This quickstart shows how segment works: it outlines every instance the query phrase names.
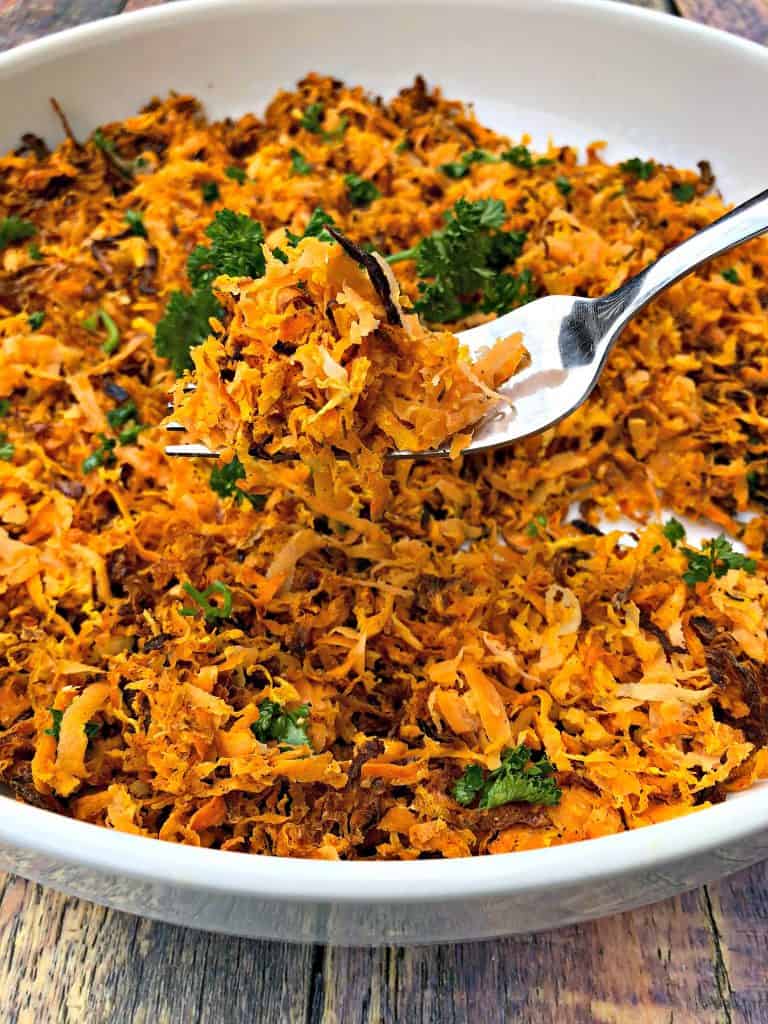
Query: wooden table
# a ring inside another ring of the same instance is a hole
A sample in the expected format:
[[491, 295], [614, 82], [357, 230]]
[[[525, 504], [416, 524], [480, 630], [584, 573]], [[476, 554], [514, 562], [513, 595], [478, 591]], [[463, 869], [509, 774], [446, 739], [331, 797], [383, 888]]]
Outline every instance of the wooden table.
[[[250, 941], [202, 933], [140, 919], [70, 898], [10, 876], [0, 876], [0, 1023], [5, 1024], [159, 1024], [267, 1022], [271, 1024], [434, 1024], [534, 1022], [538, 1024], [725, 1024], [768, 1022], [768, 863], [671, 901], [601, 921], [539, 935], [441, 947], [351, 950]], [[156, 0], [0, 0], [0, 49], [75, 24], [150, 5]], [[717, 25], [768, 44], [768, 0], [633, 0], [638, 3]]]

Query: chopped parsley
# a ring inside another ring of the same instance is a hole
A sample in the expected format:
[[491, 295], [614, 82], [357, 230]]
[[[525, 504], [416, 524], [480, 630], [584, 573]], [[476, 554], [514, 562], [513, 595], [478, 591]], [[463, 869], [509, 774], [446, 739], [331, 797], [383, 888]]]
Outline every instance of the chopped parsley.
[[143, 220], [143, 214], [141, 211], [128, 209], [124, 215], [124, 219], [128, 226], [132, 235], [147, 238], [147, 232]]
[[236, 455], [231, 462], [214, 466], [211, 472], [209, 481], [211, 489], [221, 497], [233, 497], [237, 505], [245, 498], [255, 510], [260, 511], [266, 503], [266, 495], [248, 493], [240, 488], [237, 482], [245, 478], [246, 474], [245, 467]]
[[500, 767], [485, 776], [480, 765], [469, 765], [453, 786], [453, 797], [464, 806], [469, 806], [479, 797], [477, 807], [481, 810], [494, 808], [512, 802], [524, 802], [551, 806], [559, 803], [562, 795], [560, 788], [553, 777], [554, 767], [544, 754], [535, 752], [523, 744], [517, 747], [506, 749], [502, 755]]
[[[64, 711], [63, 709], [49, 708], [52, 724], [49, 729], [44, 730], [44, 733], [54, 737], [57, 743], [60, 737], [60, 732]], [[100, 724], [93, 722], [89, 722], [85, 724], [84, 729], [86, 736], [89, 740], [95, 737], [100, 732]]]
[[635, 157], [625, 161], [620, 164], [620, 169], [624, 172], [631, 175], [640, 180], [649, 180], [653, 174], [655, 169], [655, 165], [653, 161], [644, 161], [637, 157]]
[[345, 183], [349, 200], [352, 205], [358, 207], [366, 207], [382, 194], [373, 182], [363, 178], [356, 174], [352, 173], [345, 176]]
[[676, 202], [680, 204], [685, 204], [690, 202], [695, 196], [695, 186], [691, 183], [678, 183], [672, 186], [671, 193]]
[[289, 258], [287, 254], [279, 247], [272, 248], [272, 255], [281, 262], [285, 264], [289, 263]]
[[[322, 207], [316, 207], [312, 214], [302, 237], [302, 238], [315, 237], [322, 241], [332, 242], [333, 240], [329, 234], [324, 229], [327, 225], [336, 226], [332, 217], [326, 213]], [[300, 239], [296, 236], [289, 236], [289, 240], [295, 245]]]
[[530, 300], [535, 294], [532, 276], [528, 270], [517, 276], [503, 273], [504, 268], [514, 262], [520, 254], [526, 237], [525, 232], [501, 230], [506, 217], [505, 204], [498, 199], [485, 199], [471, 202], [461, 199], [445, 215], [445, 226], [422, 240], [413, 248], [387, 257], [390, 263], [415, 259], [420, 295], [414, 308], [429, 321], [441, 323], [455, 320], [477, 310], [503, 313]]
[[527, 525], [525, 529], [526, 535], [532, 538], [536, 538], [540, 536], [540, 530], [546, 527], [547, 521], [543, 515], [536, 515]]
[[0, 432], [0, 461], [4, 461], [9, 462], [13, 459], [15, 448], [12, 442], [8, 441], [6, 433]]
[[227, 167], [224, 172], [227, 177], [241, 185], [245, 183], [247, 177], [245, 170], [233, 165]]
[[498, 163], [500, 159], [487, 151], [478, 149], [474, 149], [461, 157], [458, 161], [442, 164], [439, 169], [450, 178], [457, 180], [466, 177], [469, 172], [472, 165], [476, 163]]
[[555, 180], [556, 186], [563, 196], [568, 196], [571, 192], [573, 187], [569, 179], [563, 176], [558, 176]]
[[104, 135], [100, 128], [93, 133], [92, 140], [94, 144], [104, 155], [108, 163], [125, 179], [132, 180], [136, 172], [147, 165], [143, 157], [132, 160], [125, 159], [117, 152], [115, 142]]
[[672, 546], [676, 547], [679, 542], [685, 539], [686, 533], [685, 528], [676, 518], [672, 517], [663, 525], [662, 530], [663, 534]]
[[526, 169], [531, 169], [534, 163], [532, 155], [526, 145], [516, 145], [501, 154], [501, 159], [519, 168]]
[[179, 376], [187, 369], [192, 367], [190, 352], [192, 348], [204, 341], [210, 333], [209, 321], [211, 317], [221, 316], [222, 308], [208, 287], [194, 290], [191, 294], [176, 290], [171, 293], [164, 315], [157, 325], [155, 337], [155, 348], [158, 354], [170, 361], [175, 372]]
[[35, 225], [14, 215], [0, 219], [0, 251], [10, 245], [26, 240], [36, 234], [37, 229]]
[[400, 154], [413, 148], [410, 141], [407, 137], [403, 137], [395, 146], [394, 149], [397, 154]]
[[10, 410], [10, 400], [7, 398], [2, 398], [0, 401], [0, 418], [5, 417]]
[[36, 243], [31, 243], [28, 247], [27, 251], [30, 259], [37, 261], [41, 261], [43, 258], [43, 254], [39, 247]]
[[108, 355], [114, 353], [119, 346], [120, 340], [120, 334], [116, 324], [112, 318], [105, 310], [100, 308], [93, 315], [82, 322], [83, 326], [90, 331], [94, 331], [98, 328], [99, 320], [106, 331], [107, 336], [102, 346], [103, 352]]
[[219, 185], [214, 181], [208, 181], [201, 184], [201, 191], [203, 199], [206, 203], [210, 203], [218, 201], [220, 198], [220, 194]]
[[36, 331], [41, 328], [45, 320], [46, 315], [44, 311], [36, 311], [28, 314], [28, 322], [31, 329]]
[[114, 452], [117, 442], [114, 438], [109, 438], [103, 434], [99, 434], [100, 444], [92, 453], [85, 458], [82, 464], [82, 471], [87, 474], [102, 466], [107, 467], [113, 466], [116, 462], [116, 458]]
[[298, 176], [304, 176], [310, 174], [313, 169], [312, 164], [308, 162], [299, 150], [294, 148], [290, 150], [291, 164], [291, 174]]
[[265, 260], [262, 248], [264, 236], [261, 224], [244, 214], [238, 214], [226, 208], [217, 212], [214, 219], [205, 232], [211, 242], [210, 246], [197, 245], [190, 254], [187, 264], [187, 274], [194, 288], [209, 287], [219, 275], [256, 278], [263, 276], [265, 269]]
[[737, 285], [741, 283], [738, 271], [734, 268], [729, 268], [722, 271], [721, 276], [728, 282], [732, 284]]
[[321, 135], [323, 140], [328, 142], [336, 140], [342, 137], [348, 126], [348, 122], [345, 117], [341, 117], [337, 128], [330, 132], [323, 129], [324, 107], [322, 103], [316, 102], [307, 106], [300, 120], [301, 127], [313, 134]]
[[134, 401], [130, 399], [113, 409], [107, 412], [106, 417], [109, 424], [113, 429], [117, 429], [131, 420], [137, 419], [137, 409]]
[[275, 739], [279, 745], [290, 746], [310, 745], [307, 727], [310, 709], [308, 704], [302, 704], [293, 710], [288, 710], [278, 703], [267, 698], [258, 705], [259, 719], [250, 726], [253, 734], [260, 742], [265, 743]]
[[[231, 614], [233, 601], [231, 589], [223, 582], [215, 581], [202, 591], [198, 590], [186, 581], [182, 586], [197, 607], [182, 607], [181, 614], [185, 616], [195, 615], [198, 611], [202, 611], [206, 621], [210, 621], [227, 618]], [[221, 604], [211, 602], [210, 597], [215, 594], [221, 599]]]
[[753, 575], [758, 565], [755, 560], [733, 550], [732, 544], [723, 534], [702, 543], [700, 552], [684, 547], [680, 549], [688, 561], [688, 569], [682, 577], [687, 584], [692, 586], [699, 582], [704, 582], [711, 577], [721, 578], [731, 569], [740, 569]]

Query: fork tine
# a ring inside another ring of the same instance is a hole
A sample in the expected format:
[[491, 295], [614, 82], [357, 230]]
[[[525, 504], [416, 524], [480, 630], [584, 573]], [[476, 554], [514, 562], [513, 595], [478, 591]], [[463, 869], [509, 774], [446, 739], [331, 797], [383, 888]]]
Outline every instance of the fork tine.
[[200, 443], [188, 443], [177, 445], [169, 445], [165, 447], [165, 453], [169, 456], [189, 457], [218, 458], [219, 453]]

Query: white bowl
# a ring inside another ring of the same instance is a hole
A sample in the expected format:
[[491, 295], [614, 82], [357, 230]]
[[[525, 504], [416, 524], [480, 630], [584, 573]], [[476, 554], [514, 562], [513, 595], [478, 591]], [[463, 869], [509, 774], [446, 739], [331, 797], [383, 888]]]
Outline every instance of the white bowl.
[[[515, 136], [527, 131], [542, 143], [550, 132], [562, 144], [609, 139], [613, 156], [649, 155], [687, 166], [710, 158], [726, 197], [736, 201], [765, 187], [765, 148], [760, 135], [768, 86], [768, 51], [733, 37], [626, 5], [598, 0], [340, 0], [192, 0], [103, 21], [24, 46], [0, 59], [0, 120], [3, 150], [12, 147], [23, 131], [33, 130], [56, 142], [61, 136], [47, 99], [55, 96], [83, 136], [99, 123], [129, 115], [152, 96], [173, 88], [198, 94], [214, 117], [261, 108], [280, 86], [288, 87], [308, 70], [324, 71], [390, 96], [420, 71], [452, 96], [474, 100], [480, 119]], [[88, 899], [151, 917], [208, 929], [276, 939], [362, 944], [464, 940], [554, 927], [660, 900], [768, 857], [768, 786], [757, 786], [725, 803], [675, 821], [558, 848], [470, 859], [400, 863], [333, 863], [261, 857], [184, 847], [109, 831], [0, 798], [0, 867]]]

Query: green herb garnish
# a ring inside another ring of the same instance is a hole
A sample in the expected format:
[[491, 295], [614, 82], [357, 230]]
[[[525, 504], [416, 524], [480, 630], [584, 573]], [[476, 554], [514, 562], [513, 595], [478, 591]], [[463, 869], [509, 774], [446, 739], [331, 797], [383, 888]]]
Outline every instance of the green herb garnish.
[[192, 367], [191, 349], [205, 340], [210, 333], [209, 319], [222, 315], [222, 308], [208, 287], [194, 290], [191, 294], [176, 290], [171, 293], [164, 315], [157, 325], [155, 337], [155, 349], [160, 356], [169, 360], [177, 376]]
[[14, 215], [0, 219], [0, 250], [18, 242], [23, 241], [33, 236], [37, 230], [36, 226], [30, 222], [22, 219]]
[[307, 105], [300, 120], [301, 127], [314, 134], [321, 134], [322, 130], [322, 122], [324, 114], [324, 105], [318, 102]]
[[[54, 737], [57, 743], [60, 737], [60, 732], [64, 711], [60, 709], [49, 708], [51, 716], [52, 724], [49, 729], [44, 730], [44, 733]], [[95, 737], [100, 732], [100, 724], [93, 722], [87, 722], [84, 727], [84, 732], [89, 740]]]
[[235, 181], [239, 184], [244, 184], [247, 176], [245, 170], [234, 165], [226, 168], [224, 173], [229, 178]]
[[470, 806], [479, 795], [478, 809], [490, 809], [512, 802], [524, 802], [551, 806], [559, 803], [562, 793], [553, 775], [555, 768], [543, 753], [537, 753], [524, 745], [505, 750], [502, 755], [500, 767], [485, 777], [479, 765], [469, 765], [453, 786], [453, 797], [464, 806]]
[[15, 450], [13, 443], [8, 440], [6, 434], [0, 431], [0, 461], [10, 462], [13, 458]]
[[117, 443], [114, 438], [109, 438], [103, 434], [99, 434], [100, 444], [90, 455], [86, 457], [82, 464], [82, 471], [87, 474], [102, 466], [108, 467], [113, 466], [116, 462], [116, 458], [114, 454], [114, 449]]
[[635, 157], [625, 161], [620, 164], [620, 169], [624, 172], [633, 176], [640, 180], [649, 180], [655, 169], [655, 165], [653, 161], [644, 161], [637, 157]]
[[558, 176], [555, 180], [556, 186], [563, 196], [568, 196], [571, 192], [573, 187], [569, 179], [563, 176]]
[[695, 186], [691, 183], [679, 183], [672, 186], [671, 193], [676, 202], [683, 204], [689, 203], [695, 197]]
[[381, 193], [374, 183], [355, 174], [347, 174], [344, 179], [347, 190], [347, 195], [351, 204], [357, 207], [366, 207], [377, 198], [380, 197]]
[[441, 165], [439, 169], [450, 178], [456, 180], [464, 178], [469, 172], [472, 165], [476, 163], [498, 163], [500, 158], [484, 150], [476, 149], [465, 154], [457, 161], [448, 163]]
[[729, 268], [722, 271], [721, 276], [728, 282], [732, 284], [737, 285], [741, 283], [738, 271], [734, 268]]
[[[223, 582], [215, 581], [202, 591], [198, 590], [189, 583], [185, 582], [182, 587], [190, 596], [197, 608], [182, 607], [181, 615], [188, 616], [196, 615], [198, 611], [202, 611], [206, 621], [210, 621], [227, 618], [231, 614], [233, 601], [231, 589]], [[221, 598], [221, 605], [212, 603], [209, 599], [214, 593]]]
[[36, 243], [31, 243], [28, 247], [27, 251], [30, 259], [37, 261], [41, 261], [43, 258], [43, 254], [39, 247]]
[[143, 213], [138, 210], [127, 210], [124, 214], [124, 219], [128, 226], [132, 235], [147, 238], [147, 232], [143, 220]]
[[721, 578], [731, 569], [740, 569], [753, 575], [758, 565], [755, 560], [733, 550], [732, 544], [724, 535], [703, 542], [699, 552], [686, 547], [680, 548], [688, 561], [688, 569], [683, 575], [683, 580], [689, 585], [708, 580], [710, 577]]
[[540, 536], [540, 530], [545, 528], [547, 524], [546, 518], [542, 515], [536, 515], [527, 525], [525, 529], [526, 535], [532, 538], [536, 538]]
[[212, 203], [218, 201], [220, 198], [220, 192], [218, 184], [214, 181], [208, 181], [201, 184], [201, 191], [203, 199], [206, 203]]
[[446, 226], [421, 240], [414, 248], [386, 257], [390, 263], [414, 259], [418, 276], [423, 279], [419, 284], [420, 296], [414, 306], [428, 321], [441, 323], [456, 320], [476, 310], [502, 313], [531, 299], [535, 293], [531, 273], [527, 270], [517, 277], [500, 272], [520, 255], [526, 236], [524, 232], [501, 230], [507, 214], [504, 203], [496, 199], [487, 199], [471, 202], [461, 199], [445, 216]]
[[115, 142], [104, 135], [100, 128], [93, 133], [92, 140], [97, 148], [101, 150], [107, 160], [120, 175], [128, 180], [132, 180], [136, 171], [146, 166], [146, 162], [141, 156], [132, 161], [124, 158], [117, 152]]
[[293, 710], [288, 710], [278, 703], [267, 698], [258, 705], [259, 719], [250, 726], [254, 735], [262, 744], [274, 739], [283, 746], [301, 746], [310, 744], [307, 728], [310, 709], [309, 704], [302, 704]]
[[116, 324], [112, 318], [105, 310], [100, 308], [90, 317], [82, 321], [82, 325], [87, 329], [91, 331], [96, 330], [100, 321], [106, 332], [107, 337], [102, 346], [102, 351], [108, 355], [114, 353], [118, 348], [120, 341], [120, 334]]
[[313, 167], [300, 152], [296, 148], [290, 150], [291, 164], [291, 171], [293, 175], [302, 176], [308, 175], [313, 171]]
[[263, 276], [265, 269], [265, 259], [262, 247], [264, 236], [261, 224], [244, 214], [238, 214], [226, 208], [217, 212], [213, 221], [204, 232], [211, 241], [211, 246], [197, 245], [187, 260], [187, 273], [193, 288], [209, 287], [219, 275], [255, 278]]
[[131, 398], [115, 408], [110, 410], [106, 414], [106, 420], [113, 429], [117, 429], [121, 427], [131, 420], [137, 418], [137, 409], [134, 401]]
[[533, 166], [533, 158], [528, 147], [521, 145], [516, 145], [501, 154], [501, 159], [519, 168], [526, 169], [531, 169]]
[[5, 417], [10, 410], [10, 400], [7, 398], [2, 398], [0, 401], [0, 418]]
[[42, 326], [45, 320], [46, 315], [44, 311], [36, 311], [28, 314], [28, 322], [31, 329], [35, 331], [39, 330]]
[[672, 546], [676, 547], [679, 542], [685, 539], [686, 533], [685, 528], [676, 518], [672, 517], [663, 525], [662, 530], [663, 534]]
[[[327, 225], [336, 226], [333, 218], [324, 211], [322, 207], [316, 207], [312, 214], [302, 237], [315, 237], [322, 241], [333, 242], [332, 237], [324, 229]], [[294, 245], [300, 240], [295, 236], [290, 236], [288, 240], [293, 240]]]

